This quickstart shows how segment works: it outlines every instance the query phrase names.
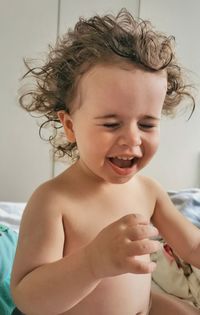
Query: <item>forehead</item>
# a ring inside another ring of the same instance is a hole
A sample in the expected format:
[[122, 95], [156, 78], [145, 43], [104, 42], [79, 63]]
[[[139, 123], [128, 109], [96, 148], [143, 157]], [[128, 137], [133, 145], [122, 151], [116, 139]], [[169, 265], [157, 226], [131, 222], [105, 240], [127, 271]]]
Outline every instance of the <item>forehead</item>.
[[119, 65], [96, 65], [83, 75], [78, 84], [77, 94], [79, 101], [79, 106], [88, 106], [88, 104], [98, 104], [102, 107], [112, 106], [112, 104], [116, 106], [123, 103], [124, 106], [129, 104], [132, 105], [137, 102], [137, 104], [147, 102], [163, 104], [167, 88], [167, 76], [165, 70], [154, 72], [146, 71], [131, 64], [124, 63]]

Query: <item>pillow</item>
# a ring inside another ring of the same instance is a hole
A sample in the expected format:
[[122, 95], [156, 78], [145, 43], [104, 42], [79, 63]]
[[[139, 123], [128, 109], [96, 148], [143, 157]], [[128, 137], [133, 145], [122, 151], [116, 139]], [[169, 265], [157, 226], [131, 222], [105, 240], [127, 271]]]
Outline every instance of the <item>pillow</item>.
[[196, 188], [191, 188], [193, 189], [185, 189], [178, 191], [169, 191], [168, 193], [172, 201], [175, 205], [178, 210], [189, 220], [195, 225], [199, 228], [200, 228], [200, 189]]
[[26, 203], [22, 203], [16, 202], [18, 203], [12, 202], [0, 202], [0, 224], [3, 224], [9, 227], [18, 232], [19, 230], [19, 226], [22, 214], [24, 209], [26, 205]]

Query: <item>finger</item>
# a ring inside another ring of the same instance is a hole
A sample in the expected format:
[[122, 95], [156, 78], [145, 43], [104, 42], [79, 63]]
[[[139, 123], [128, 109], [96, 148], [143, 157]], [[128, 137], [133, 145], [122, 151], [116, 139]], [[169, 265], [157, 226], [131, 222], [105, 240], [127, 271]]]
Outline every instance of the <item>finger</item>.
[[156, 263], [151, 261], [148, 262], [139, 260], [140, 259], [133, 259], [135, 260], [130, 260], [128, 264], [129, 265], [128, 268], [130, 273], [141, 274], [145, 274], [152, 273], [156, 268]]
[[151, 225], [148, 225], [140, 224], [133, 227], [129, 227], [127, 230], [127, 237], [131, 240], [133, 241], [140, 240], [148, 238], [150, 238], [158, 236], [159, 233], [157, 229]]
[[144, 239], [145, 240], [131, 241], [127, 241], [126, 254], [129, 256], [137, 256], [142, 255], [149, 254], [153, 253], [157, 251], [161, 248], [161, 245], [159, 241]]

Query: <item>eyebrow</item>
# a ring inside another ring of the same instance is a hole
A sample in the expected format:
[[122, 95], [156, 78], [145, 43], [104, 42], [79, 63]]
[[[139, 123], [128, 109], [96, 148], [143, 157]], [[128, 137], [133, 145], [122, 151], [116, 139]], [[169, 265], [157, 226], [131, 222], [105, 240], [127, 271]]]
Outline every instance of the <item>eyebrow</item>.
[[[108, 115], [98, 116], [94, 118], [96, 119], [105, 119], [118, 118], [119, 116], [115, 114], [106, 114]], [[160, 119], [160, 118], [149, 115], [147, 115], [143, 117], [143, 119], [147, 119], [159, 121]]]
[[147, 115], [143, 118], [146, 119], [154, 120], [159, 121], [160, 121], [160, 118], [153, 116]]
[[106, 114], [108, 115], [98, 116], [94, 118], [97, 119], [103, 119], [116, 118], [119, 116], [115, 114]]

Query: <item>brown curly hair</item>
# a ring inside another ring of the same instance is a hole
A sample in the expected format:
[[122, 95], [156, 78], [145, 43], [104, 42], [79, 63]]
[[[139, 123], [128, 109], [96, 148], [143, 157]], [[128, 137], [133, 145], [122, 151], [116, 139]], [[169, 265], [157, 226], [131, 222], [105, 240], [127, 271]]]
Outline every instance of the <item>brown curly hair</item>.
[[57, 116], [58, 111], [63, 110], [70, 113], [72, 101], [75, 95], [78, 82], [81, 76], [92, 67], [97, 64], [104, 63], [119, 63], [124, 61], [141, 67], [148, 71], [157, 71], [165, 69], [167, 76], [168, 84], [166, 96], [163, 107], [163, 114], [173, 116], [177, 107], [185, 96], [192, 100], [192, 113], [195, 107], [195, 101], [189, 90], [190, 86], [185, 83], [183, 77], [182, 69], [177, 63], [174, 50], [174, 37], [169, 37], [154, 30], [150, 22], [140, 19], [135, 19], [126, 9], [122, 9], [116, 16], [111, 15], [97, 16], [87, 19], [80, 18], [74, 29], [67, 32], [63, 37], [58, 39], [54, 48], [50, 47], [47, 59], [42, 67], [30, 67], [28, 62], [25, 61], [28, 71], [23, 78], [31, 76], [35, 81], [35, 87], [23, 93], [19, 99], [21, 106], [29, 112], [35, 112], [46, 119], [40, 126], [40, 136], [44, 127], [49, 126], [53, 127], [52, 134], [48, 139], [61, 156], [68, 156], [72, 159], [76, 159], [78, 155], [76, 143], [68, 143], [62, 136], [62, 126]]

